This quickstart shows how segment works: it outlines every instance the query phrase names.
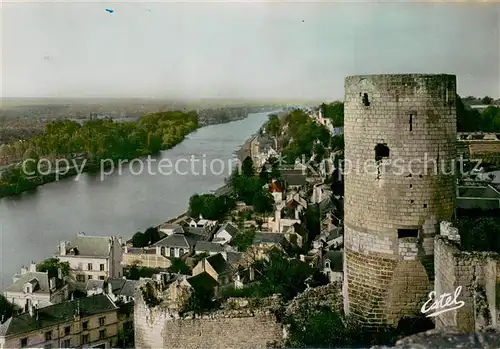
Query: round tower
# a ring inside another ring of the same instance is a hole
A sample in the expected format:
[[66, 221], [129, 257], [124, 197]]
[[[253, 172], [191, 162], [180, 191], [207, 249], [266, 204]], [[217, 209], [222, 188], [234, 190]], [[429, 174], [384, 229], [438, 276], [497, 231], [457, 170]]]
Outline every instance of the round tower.
[[456, 130], [456, 77], [452, 75], [433, 75], [409, 74], [405, 75], [375, 75], [347, 77], [345, 81], [345, 123], [344, 128], [345, 150], [345, 169], [344, 300], [345, 311], [362, 324], [368, 327], [397, 323], [402, 316], [417, 314], [433, 288], [434, 272], [433, 260], [434, 246], [433, 236], [438, 233], [439, 221], [451, 219], [454, 211], [455, 192]]

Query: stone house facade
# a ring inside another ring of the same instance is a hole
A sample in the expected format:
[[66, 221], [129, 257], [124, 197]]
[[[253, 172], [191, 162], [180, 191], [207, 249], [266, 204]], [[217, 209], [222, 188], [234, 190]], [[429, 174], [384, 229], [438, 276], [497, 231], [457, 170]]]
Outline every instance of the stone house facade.
[[65, 302], [39, 309], [32, 307], [29, 312], [12, 317], [0, 325], [0, 349], [29, 347], [42, 348], [62, 348], [79, 347], [112, 348], [117, 340], [118, 323], [117, 314], [118, 308], [107, 295], [98, 295]]
[[105, 237], [89, 236], [81, 233], [69, 242], [65, 241], [60, 242], [58, 252], [55, 256], [62, 262], [69, 262], [70, 266], [70, 274], [79, 282], [83, 283], [91, 279], [121, 278], [123, 274], [122, 257], [123, 253], [121, 237]]
[[68, 286], [61, 277], [55, 277], [49, 278], [48, 272], [36, 272], [36, 264], [32, 263], [29, 270], [22, 268], [21, 273], [14, 276], [14, 282], [6, 288], [3, 294], [6, 299], [13, 304], [26, 311], [33, 305], [37, 305], [41, 308], [66, 301], [69, 296]]

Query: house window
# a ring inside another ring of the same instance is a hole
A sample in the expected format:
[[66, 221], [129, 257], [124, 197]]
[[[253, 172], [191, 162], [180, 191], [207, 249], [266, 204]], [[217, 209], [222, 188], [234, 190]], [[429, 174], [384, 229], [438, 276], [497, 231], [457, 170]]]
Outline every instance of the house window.
[[80, 275], [82, 274], [78, 275], [77, 276], [77, 281], [80, 282], [85, 282], [85, 275]]
[[45, 333], [45, 341], [49, 341], [52, 340], [52, 331], [49, 331]]
[[89, 334], [85, 334], [81, 336], [81, 344], [88, 344], [89, 342]]
[[92, 279], [92, 275], [88, 275], [88, 280], [91, 280]]
[[71, 339], [66, 339], [62, 341], [62, 345], [63, 343], [62, 347], [65, 348], [70, 348], [71, 346]]
[[170, 248], [170, 256], [173, 257], [175, 256], [175, 252], [174, 248]]
[[100, 271], [104, 271], [105, 269], [105, 265], [104, 264], [100, 264]]
[[180, 258], [183, 254], [184, 256], [184, 250], [185, 249], [181, 248], [179, 250], [179, 256]]
[[104, 326], [105, 324], [105, 317], [100, 317], [99, 320], [99, 326]]
[[87, 330], [88, 328], [88, 321], [83, 321], [82, 324], [82, 330]]
[[28, 338], [22, 338], [20, 341], [20, 347], [27, 347], [28, 342]]
[[162, 246], [161, 249], [161, 255], [164, 256], [165, 256], [166, 250], [165, 252], [165, 247]]
[[105, 278], [105, 276], [99, 276], [99, 280], [104, 280]]
[[327, 269], [331, 269], [331, 267], [330, 260], [326, 260], [325, 263], [325, 268]]
[[90, 271], [94, 270], [92, 268], [92, 263], [88, 263], [87, 267], [89, 271]]
[[70, 335], [70, 326], [69, 326], [65, 327], [64, 333], [65, 331], [65, 336]]
[[99, 339], [102, 339], [106, 337], [106, 330], [104, 329], [102, 330], [100, 330], [99, 333]]

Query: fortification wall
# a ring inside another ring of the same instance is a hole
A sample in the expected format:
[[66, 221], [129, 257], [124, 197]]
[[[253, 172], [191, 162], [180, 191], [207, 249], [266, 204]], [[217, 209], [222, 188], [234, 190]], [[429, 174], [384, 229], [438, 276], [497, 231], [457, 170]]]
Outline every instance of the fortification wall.
[[455, 178], [450, 171], [456, 155], [456, 111], [455, 107], [456, 77], [449, 75], [377, 75], [348, 77], [345, 81], [345, 157], [350, 165], [345, 174], [345, 282], [345, 311], [367, 325], [396, 324], [402, 316], [416, 313], [432, 288], [434, 276], [433, 259], [433, 238], [438, 228], [438, 222], [444, 219], [450, 219], [453, 213], [455, 196]]
[[460, 285], [462, 289], [457, 300], [465, 302], [463, 306], [456, 310], [444, 312], [436, 317], [436, 330], [447, 330], [451, 328], [464, 333], [480, 331], [490, 328], [500, 329], [500, 254], [484, 252], [467, 252], [459, 250], [460, 238], [457, 230], [448, 222], [441, 222], [441, 235], [435, 237], [435, 271], [436, 275], [435, 288], [437, 296], [447, 293], [453, 294]]
[[199, 317], [187, 316], [182, 318], [175, 312], [161, 306], [150, 307], [144, 301], [140, 290], [136, 295], [134, 324], [135, 328], [135, 347], [143, 349], [169, 348], [188, 349], [253, 349], [278, 348], [283, 344], [284, 338], [282, 325], [278, 322], [276, 317], [270, 309], [257, 309], [221, 310]]

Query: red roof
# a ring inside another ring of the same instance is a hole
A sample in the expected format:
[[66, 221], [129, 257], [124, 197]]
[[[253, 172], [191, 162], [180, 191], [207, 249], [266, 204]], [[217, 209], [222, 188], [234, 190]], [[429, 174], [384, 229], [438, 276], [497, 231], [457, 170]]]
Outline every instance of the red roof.
[[269, 185], [269, 192], [282, 192], [283, 190], [279, 185], [277, 181], [274, 182]]

